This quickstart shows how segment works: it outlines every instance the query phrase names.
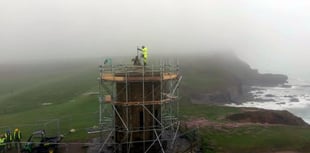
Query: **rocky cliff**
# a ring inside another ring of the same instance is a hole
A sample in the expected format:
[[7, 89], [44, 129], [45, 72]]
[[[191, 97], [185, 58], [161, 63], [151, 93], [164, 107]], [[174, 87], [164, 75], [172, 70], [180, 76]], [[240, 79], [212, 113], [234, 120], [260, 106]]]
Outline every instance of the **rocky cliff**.
[[187, 57], [186, 59], [182, 59], [182, 67], [184, 78], [183, 86], [184, 94], [188, 95], [194, 103], [222, 103], [220, 104], [227, 103], [236, 102], [244, 100], [244, 97], [250, 97], [250, 95], [247, 95], [248, 86], [275, 86], [286, 83], [289, 77], [279, 74], [263, 74], [259, 73], [257, 69], [252, 69], [249, 65], [241, 60], [235, 55], [231, 53], [226, 54], [215, 54], [203, 57]]
[[288, 125], [303, 126], [307, 126], [309, 125], [305, 122], [299, 117], [297, 117], [291, 113], [285, 110], [268, 110], [262, 109], [252, 108], [250, 109], [245, 109], [245, 111], [227, 116], [226, 119], [238, 122], [247, 123], [252, 123], [271, 124], [279, 124]]

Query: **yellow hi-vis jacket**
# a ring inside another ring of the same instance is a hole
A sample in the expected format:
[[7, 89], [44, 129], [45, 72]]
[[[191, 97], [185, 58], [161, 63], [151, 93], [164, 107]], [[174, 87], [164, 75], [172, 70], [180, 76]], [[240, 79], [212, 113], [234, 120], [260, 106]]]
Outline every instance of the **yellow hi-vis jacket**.
[[12, 137], [11, 133], [6, 133], [4, 134], [6, 142], [11, 142], [12, 141]]
[[147, 59], [148, 55], [148, 50], [145, 46], [142, 50], [143, 56], [144, 54], [144, 59]]
[[5, 138], [0, 138], [0, 146], [5, 146]]
[[14, 141], [20, 141], [21, 139], [21, 132], [19, 131], [14, 131], [14, 136], [13, 134]]

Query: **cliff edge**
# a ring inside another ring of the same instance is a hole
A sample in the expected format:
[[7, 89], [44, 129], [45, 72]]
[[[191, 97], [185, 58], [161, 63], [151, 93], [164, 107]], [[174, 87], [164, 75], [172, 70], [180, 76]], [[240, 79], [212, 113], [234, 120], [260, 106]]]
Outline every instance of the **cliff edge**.
[[181, 65], [184, 77], [183, 88], [184, 94], [190, 97], [193, 103], [205, 103], [224, 104], [233, 102], [236, 103], [240, 103], [247, 100], [251, 98], [248, 92], [250, 86], [277, 86], [282, 84], [287, 83], [288, 78], [286, 75], [278, 74], [269, 74], [271, 73], [263, 74], [256, 69], [251, 68], [248, 64], [238, 58], [235, 54], [231, 53], [222, 53], [220, 54], [215, 54], [203, 57], [187, 57], [186, 59], [182, 59], [183, 63]]
[[226, 116], [226, 119], [237, 122], [246, 123], [252, 123], [271, 124], [280, 124], [284, 125], [301, 126], [308, 126], [308, 124], [301, 118], [296, 116], [289, 112], [285, 110], [270, 110], [254, 108], [248, 108], [241, 112]]

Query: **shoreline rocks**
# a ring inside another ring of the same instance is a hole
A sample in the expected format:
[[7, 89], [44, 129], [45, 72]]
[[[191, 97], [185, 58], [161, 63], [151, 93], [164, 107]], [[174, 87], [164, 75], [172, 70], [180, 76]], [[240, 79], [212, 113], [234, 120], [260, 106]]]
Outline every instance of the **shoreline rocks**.
[[299, 99], [297, 98], [292, 98], [291, 97], [290, 102], [299, 102]]
[[[256, 97], [251, 92], [255, 88], [251, 86], [275, 87], [278, 86], [286, 87], [290, 87], [290, 85], [287, 85], [288, 79], [287, 75], [266, 73], [261, 73], [256, 69], [251, 68], [248, 64], [238, 58], [235, 54], [231, 53], [219, 54], [221, 53], [203, 57], [187, 57], [183, 62], [183, 72], [184, 78], [188, 77], [187, 81], [185, 86], [184, 93], [188, 95], [193, 103], [207, 103], [218, 104], [237, 103], [241, 103], [252, 100]], [[275, 96], [273, 95], [266, 95], [269, 99]], [[259, 93], [264, 93], [261, 91], [256, 91]]]
[[225, 118], [232, 121], [242, 122], [243, 123], [249, 122], [254, 123], [260, 123], [267, 124], [265, 123], [272, 124], [281, 124], [285, 125], [302, 126], [309, 126], [302, 118], [298, 117], [297, 117], [291, 113], [285, 110], [274, 110], [258, 109], [254, 108], [254, 109], [250, 111], [245, 111], [240, 113], [236, 113], [231, 115], [229, 115]]

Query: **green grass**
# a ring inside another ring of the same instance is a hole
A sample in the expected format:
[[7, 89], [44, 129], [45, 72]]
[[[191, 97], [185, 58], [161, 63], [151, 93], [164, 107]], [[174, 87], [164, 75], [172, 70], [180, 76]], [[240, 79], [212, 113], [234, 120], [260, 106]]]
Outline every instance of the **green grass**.
[[[13, 77], [7, 75], [6, 77], [0, 76], [0, 132], [8, 128], [13, 129], [17, 127], [21, 129], [25, 139], [35, 130], [46, 129], [47, 133], [54, 134], [59, 127], [61, 133], [66, 135], [64, 141], [85, 141], [89, 138], [95, 136], [86, 134], [86, 128], [97, 125], [98, 121], [98, 99], [96, 95], [83, 95], [83, 93], [92, 91], [97, 92], [97, 76], [98, 78], [97, 66], [95, 62], [74, 63], [64, 66], [62, 63], [50, 66], [43, 66], [27, 67], [18, 74]], [[203, 147], [205, 152], [211, 152], [206, 148], [212, 148], [217, 152], [247, 153], [248, 152], [264, 152], [274, 150], [293, 150], [310, 152], [310, 133], [310, 129], [304, 127], [282, 126], [269, 127], [257, 126], [249, 126], [240, 128], [231, 129], [199, 128], [202, 137]], [[240, 108], [213, 105], [191, 104], [188, 93], [182, 93], [180, 108], [181, 120], [190, 120], [194, 118], [201, 117], [217, 122], [229, 122], [223, 119], [226, 115], [240, 112]], [[184, 79], [181, 86], [203, 92], [211, 87], [221, 86], [227, 84], [222, 82], [225, 77], [215, 77], [221, 74], [204, 74], [203, 68], [190, 67], [184, 70]], [[72, 128], [78, 130], [74, 133], [67, 133]], [[53, 103], [44, 107], [42, 103]]]
[[[213, 127], [205, 127], [199, 128], [199, 132], [202, 140], [202, 147], [206, 153], [227, 153], [225, 152], [234, 153], [258, 153], [272, 151], [284, 151], [291, 150], [303, 152], [310, 152], [310, 131], [310, 127], [288, 126], [268, 126], [248, 125], [243, 127], [233, 128], [229, 128], [221, 127], [217, 128]], [[184, 96], [181, 100], [180, 110], [181, 114], [181, 119], [189, 121], [195, 118], [204, 118], [214, 122], [224, 123], [231, 122], [226, 120], [225, 121], [225, 116], [231, 114], [236, 113], [241, 111], [240, 108], [213, 105], [203, 104], [194, 104], [188, 103], [189, 99]]]
[[[21, 129], [25, 135], [29, 135], [34, 130], [46, 129], [47, 133], [54, 134], [58, 127], [59, 122], [60, 133], [66, 133], [73, 128], [77, 130], [77, 133], [72, 134], [73, 138], [69, 139], [77, 138], [81, 138], [86, 136], [86, 132], [85, 128], [90, 127], [97, 124], [98, 120], [98, 112], [96, 112], [98, 107], [97, 96], [91, 96], [89, 97], [77, 97], [77, 99], [71, 102], [65, 103], [63, 104], [47, 106], [43, 108], [39, 108], [12, 114], [5, 115], [1, 115], [0, 122], [10, 126], [12, 129], [17, 127]], [[37, 123], [37, 125], [34, 124]]]
[[[24, 111], [34, 108], [42, 107], [42, 103], [47, 103], [58, 104], [66, 102], [80, 95], [84, 92], [93, 88], [96, 87], [96, 76], [95, 69], [91, 70], [86, 69], [83, 71], [72, 72], [68, 72], [52, 77], [44, 77], [37, 79], [37, 83], [32, 84], [27, 86], [20, 85], [20, 87], [16, 87], [10, 95], [3, 96], [0, 100], [1, 106], [6, 106], [0, 108], [0, 114], [8, 113], [12, 113]], [[31, 80], [23, 80], [26, 82], [33, 82], [32, 78]]]
[[240, 108], [223, 106], [212, 105], [204, 104], [194, 104], [190, 103], [190, 99], [186, 97], [183, 97], [180, 102], [180, 108], [181, 118], [185, 120], [193, 118], [202, 117], [203, 117], [209, 120], [221, 122], [222, 120], [226, 115], [235, 113], [240, 112]]
[[[252, 153], [257, 153], [273, 151], [285, 151], [292, 150], [302, 152], [310, 152], [310, 127], [286, 126], [267, 126], [247, 125], [247, 126], [236, 128], [228, 128], [222, 127], [218, 128], [210, 127], [205, 127], [199, 128], [199, 132], [202, 140], [201, 145], [205, 153]], [[181, 100], [180, 110], [181, 114], [181, 119], [189, 121], [195, 118], [204, 118], [214, 122], [225, 123], [230, 121], [225, 120], [225, 116], [231, 114], [236, 113], [241, 111], [240, 108], [229, 107], [225, 106], [210, 105], [204, 104], [193, 104], [189, 103], [189, 98], [183, 97]]]
[[[205, 127], [199, 128], [199, 132], [202, 139], [202, 147], [206, 153], [227, 153], [225, 152], [234, 153], [258, 153], [272, 151], [282, 151], [293, 150], [303, 152], [310, 152], [310, 131], [310, 127], [286, 126], [267, 126], [247, 125], [247, 126], [236, 128], [228, 128], [222, 127], [218, 128], [210, 127]], [[240, 108], [229, 107], [225, 106], [210, 105], [202, 104], [192, 104], [188, 103], [189, 99], [183, 98], [180, 106], [181, 118], [183, 120], [191, 120], [194, 118], [198, 118], [202, 117], [212, 121], [222, 123], [226, 123], [230, 121], [225, 120], [225, 116], [231, 114], [236, 113], [241, 111]]]
[[261, 127], [263, 126], [246, 126], [248, 127], [243, 127], [223, 130], [219, 129], [211, 128], [206, 128], [200, 129], [201, 134], [203, 138], [203, 146], [206, 152], [208, 152], [207, 146], [213, 148], [217, 152], [221, 152], [242, 153], [249, 152], [256, 153], [269, 151], [273, 150], [274, 151], [293, 150], [297, 151], [308, 152], [310, 151], [310, 147], [308, 147], [310, 144], [310, 129], [305, 127], [283, 126]]
[[[67, 134], [71, 128], [77, 129], [77, 132], [70, 134], [70, 136], [64, 140], [76, 140], [87, 137], [85, 128], [98, 124], [98, 99], [96, 95], [87, 96], [82, 94], [91, 91], [97, 91], [97, 80], [98, 75], [97, 70], [97, 65], [91, 64], [81, 65], [81, 63], [77, 63], [77, 65], [62, 67], [58, 64], [46, 67], [28, 67], [27, 71], [24, 72], [25, 74], [15, 76], [11, 78], [9, 77], [1, 80], [0, 109], [0, 130], [5, 131], [5, 129], [9, 128], [13, 129], [17, 127], [23, 131], [24, 138], [28, 137], [33, 130], [46, 129], [47, 133], [54, 134], [59, 129], [61, 133]], [[44, 103], [51, 103], [51, 105], [41, 105]]]
[[189, 70], [189, 72], [186, 71], [184, 75], [184, 78], [181, 85], [187, 88], [191, 88], [192, 90], [199, 91], [205, 91], [210, 90], [224, 86], [227, 83], [224, 77], [220, 77], [223, 75], [215, 74], [207, 74], [204, 72], [198, 73], [200, 72], [195, 72], [195, 70]]

